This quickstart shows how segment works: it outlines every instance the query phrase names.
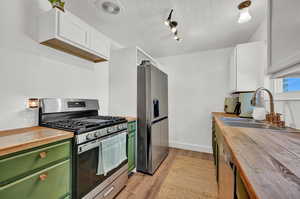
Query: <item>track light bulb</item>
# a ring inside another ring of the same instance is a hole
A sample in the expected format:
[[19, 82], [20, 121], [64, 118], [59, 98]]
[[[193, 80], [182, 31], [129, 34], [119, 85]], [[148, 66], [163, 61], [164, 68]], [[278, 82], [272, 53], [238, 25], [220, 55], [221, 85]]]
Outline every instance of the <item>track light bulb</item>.
[[163, 23], [167, 26], [170, 26], [170, 20], [167, 20]]
[[251, 0], [248, 0], [244, 1], [238, 5], [238, 10], [239, 8], [240, 13], [238, 21], [238, 23], [242, 24], [243, 23], [249, 22], [252, 18], [252, 17], [249, 12], [249, 8], [251, 5], [252, 4]]
[[172, 27], [171, 30], [173, 33], [177, 32], [177, 31], [176, 27]]
[[169, 14], [168, 18], [166, 19], [164, 23], [165, 25], [170, 27], [171, 25], [171, 17], [172, 19], [173, 8]]
[[245, 8], [240, 11], [240, 15], [239, 18], [238, 23], [242, 24], [243, 23], [249, 22], [252, 18], [252, 17], [249, 12], [249, 9], [247, 8]]

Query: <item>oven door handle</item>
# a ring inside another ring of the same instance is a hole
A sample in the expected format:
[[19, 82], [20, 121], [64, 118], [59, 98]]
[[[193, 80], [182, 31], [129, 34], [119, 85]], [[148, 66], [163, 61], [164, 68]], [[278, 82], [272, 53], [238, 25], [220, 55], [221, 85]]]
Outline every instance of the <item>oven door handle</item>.
[[91, 141], [87, 143], [79, 145], [78, 146], [77, 154], [80, 154], [84, 152], [88, 151], [92, 149], [100, 146], [101, 141], [112, 137], [125, 132], [127, 133], [127, 130], [123, 130], [125, 131], [121, 131], [115, 134], [110, 135], [106, 137]]
[[106, 197], [116, 188], [113, 186], [106, 192], [105, 192], [103, 196]]

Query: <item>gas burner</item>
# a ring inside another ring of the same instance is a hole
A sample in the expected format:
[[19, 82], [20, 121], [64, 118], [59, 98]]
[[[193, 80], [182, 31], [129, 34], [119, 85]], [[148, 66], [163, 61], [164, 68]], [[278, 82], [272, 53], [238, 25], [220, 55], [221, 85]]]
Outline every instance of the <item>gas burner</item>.
[[78, 134], [89, 131], [120, 123], [122, 123], [126, 122], [126, 119], [121, 117], [103, 116], [92, 116], [88, 117], [80, 118], [67, 119], [52, 121], [45, 122], [41, 123], [42, 126], [46, 126], [47, 127], [61, 129], [65, 130], [72, 131]]

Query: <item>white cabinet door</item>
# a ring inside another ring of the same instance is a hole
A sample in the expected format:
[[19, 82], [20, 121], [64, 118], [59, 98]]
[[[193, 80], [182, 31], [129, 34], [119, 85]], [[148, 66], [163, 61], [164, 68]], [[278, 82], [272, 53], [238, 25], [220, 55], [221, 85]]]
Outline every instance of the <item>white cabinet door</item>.
[[266, 46], [265, 42], [252, 42], [254, 43], [239, 44], [234, 50], [234, 52], [231, 58], [230, 65], [230, 87], [232, 92], [243, 91], [253, 91], [260, 87], [264, 85], [263, 77], [266, 66]]
[[58, 19], [58, 35], [62, 37], [67, 40], [85, 47], [88, 47], [89, 33], [89, 26], [83, 22], [77, 17], [66, 11], [66, 13], [63, 12], [59, 12]]
[[101, 54], [108, 58], [109, 57], [110, 49], [110, 41], [103, 35], [99, 32], [93, 29], [92, 29], [90, 33], [90, 48], [97, 53]]
[[236, 56], [237, 50], [235, 47], [231, 55], [230, 60], [229, 78], [230, 86], [230, 90], [233, 92], [235, 92], [237, 88], [237, 69]]
[[283, 75], [299, 75], [300, 67], [299, 68], [300, 60], [300, 38], [299, 13], [300, 1], [296, 0], [268, 0], [268, 11], [269, 11], [268, 15], [269, 19], [268, 28], [269, 59], [269, 65], [268, 70], [269, 74], [275, 74], [279, 72], [278, 76]]
[[264, 48], [264, 42], [252, 42], [254, 43], [250, 43], [239, 45], [237, 47], [237, 60], [236, 58], [237, 66], [237, 91], [254, 91], [259, 87], [263, 86], [263, 82], [261, 80], [261, 76], [264, 72], [264, 67], [265, 59], [263, 50]]

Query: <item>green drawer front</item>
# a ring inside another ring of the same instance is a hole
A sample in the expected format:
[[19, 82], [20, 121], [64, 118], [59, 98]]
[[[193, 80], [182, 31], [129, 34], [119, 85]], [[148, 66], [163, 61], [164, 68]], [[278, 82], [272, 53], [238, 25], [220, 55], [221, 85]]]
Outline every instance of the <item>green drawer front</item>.
[[136, 166], [135, 161], [136, 157], [135, 152], [135, 147], [136, 149], [135, 144], [136, 146], [135, 137], [135, 133], [132, 133], [128, 135], [128, 171], [131, 172], [135, 167]]
[[5, 159], [0, 160], [0, 184], [4, 184], [8, 180], [13, 179], [19, 176], [26, 174], [31, 171], [47, 165], [50, 163], [60, 160], [66, 159], [70, 157], [70, 141], [68, 141], [63, 143], [57, 144], [43, 148], [13, 156]]
[[237, 199], [248, 199], [250, 198], [244, 184], [243, 183], [241, 178], [238, 172], [237, 171], [236, 178], [236, 191]]
[[136, 122], [129, 122], [128, 125], [128, 131], [135, 131], [136, 129]]
[[[0, 198], [7, 199], [15, 199], [19, 198], [34, 199], [61, 199], [66, 197], [70, 192], [70, 160], [67, 160], [61, 163], [60, 163], [29, 176], [0, 188]], [[43, 180], [41, 180], [41, 176], [46, 175], [46, 178]]]

